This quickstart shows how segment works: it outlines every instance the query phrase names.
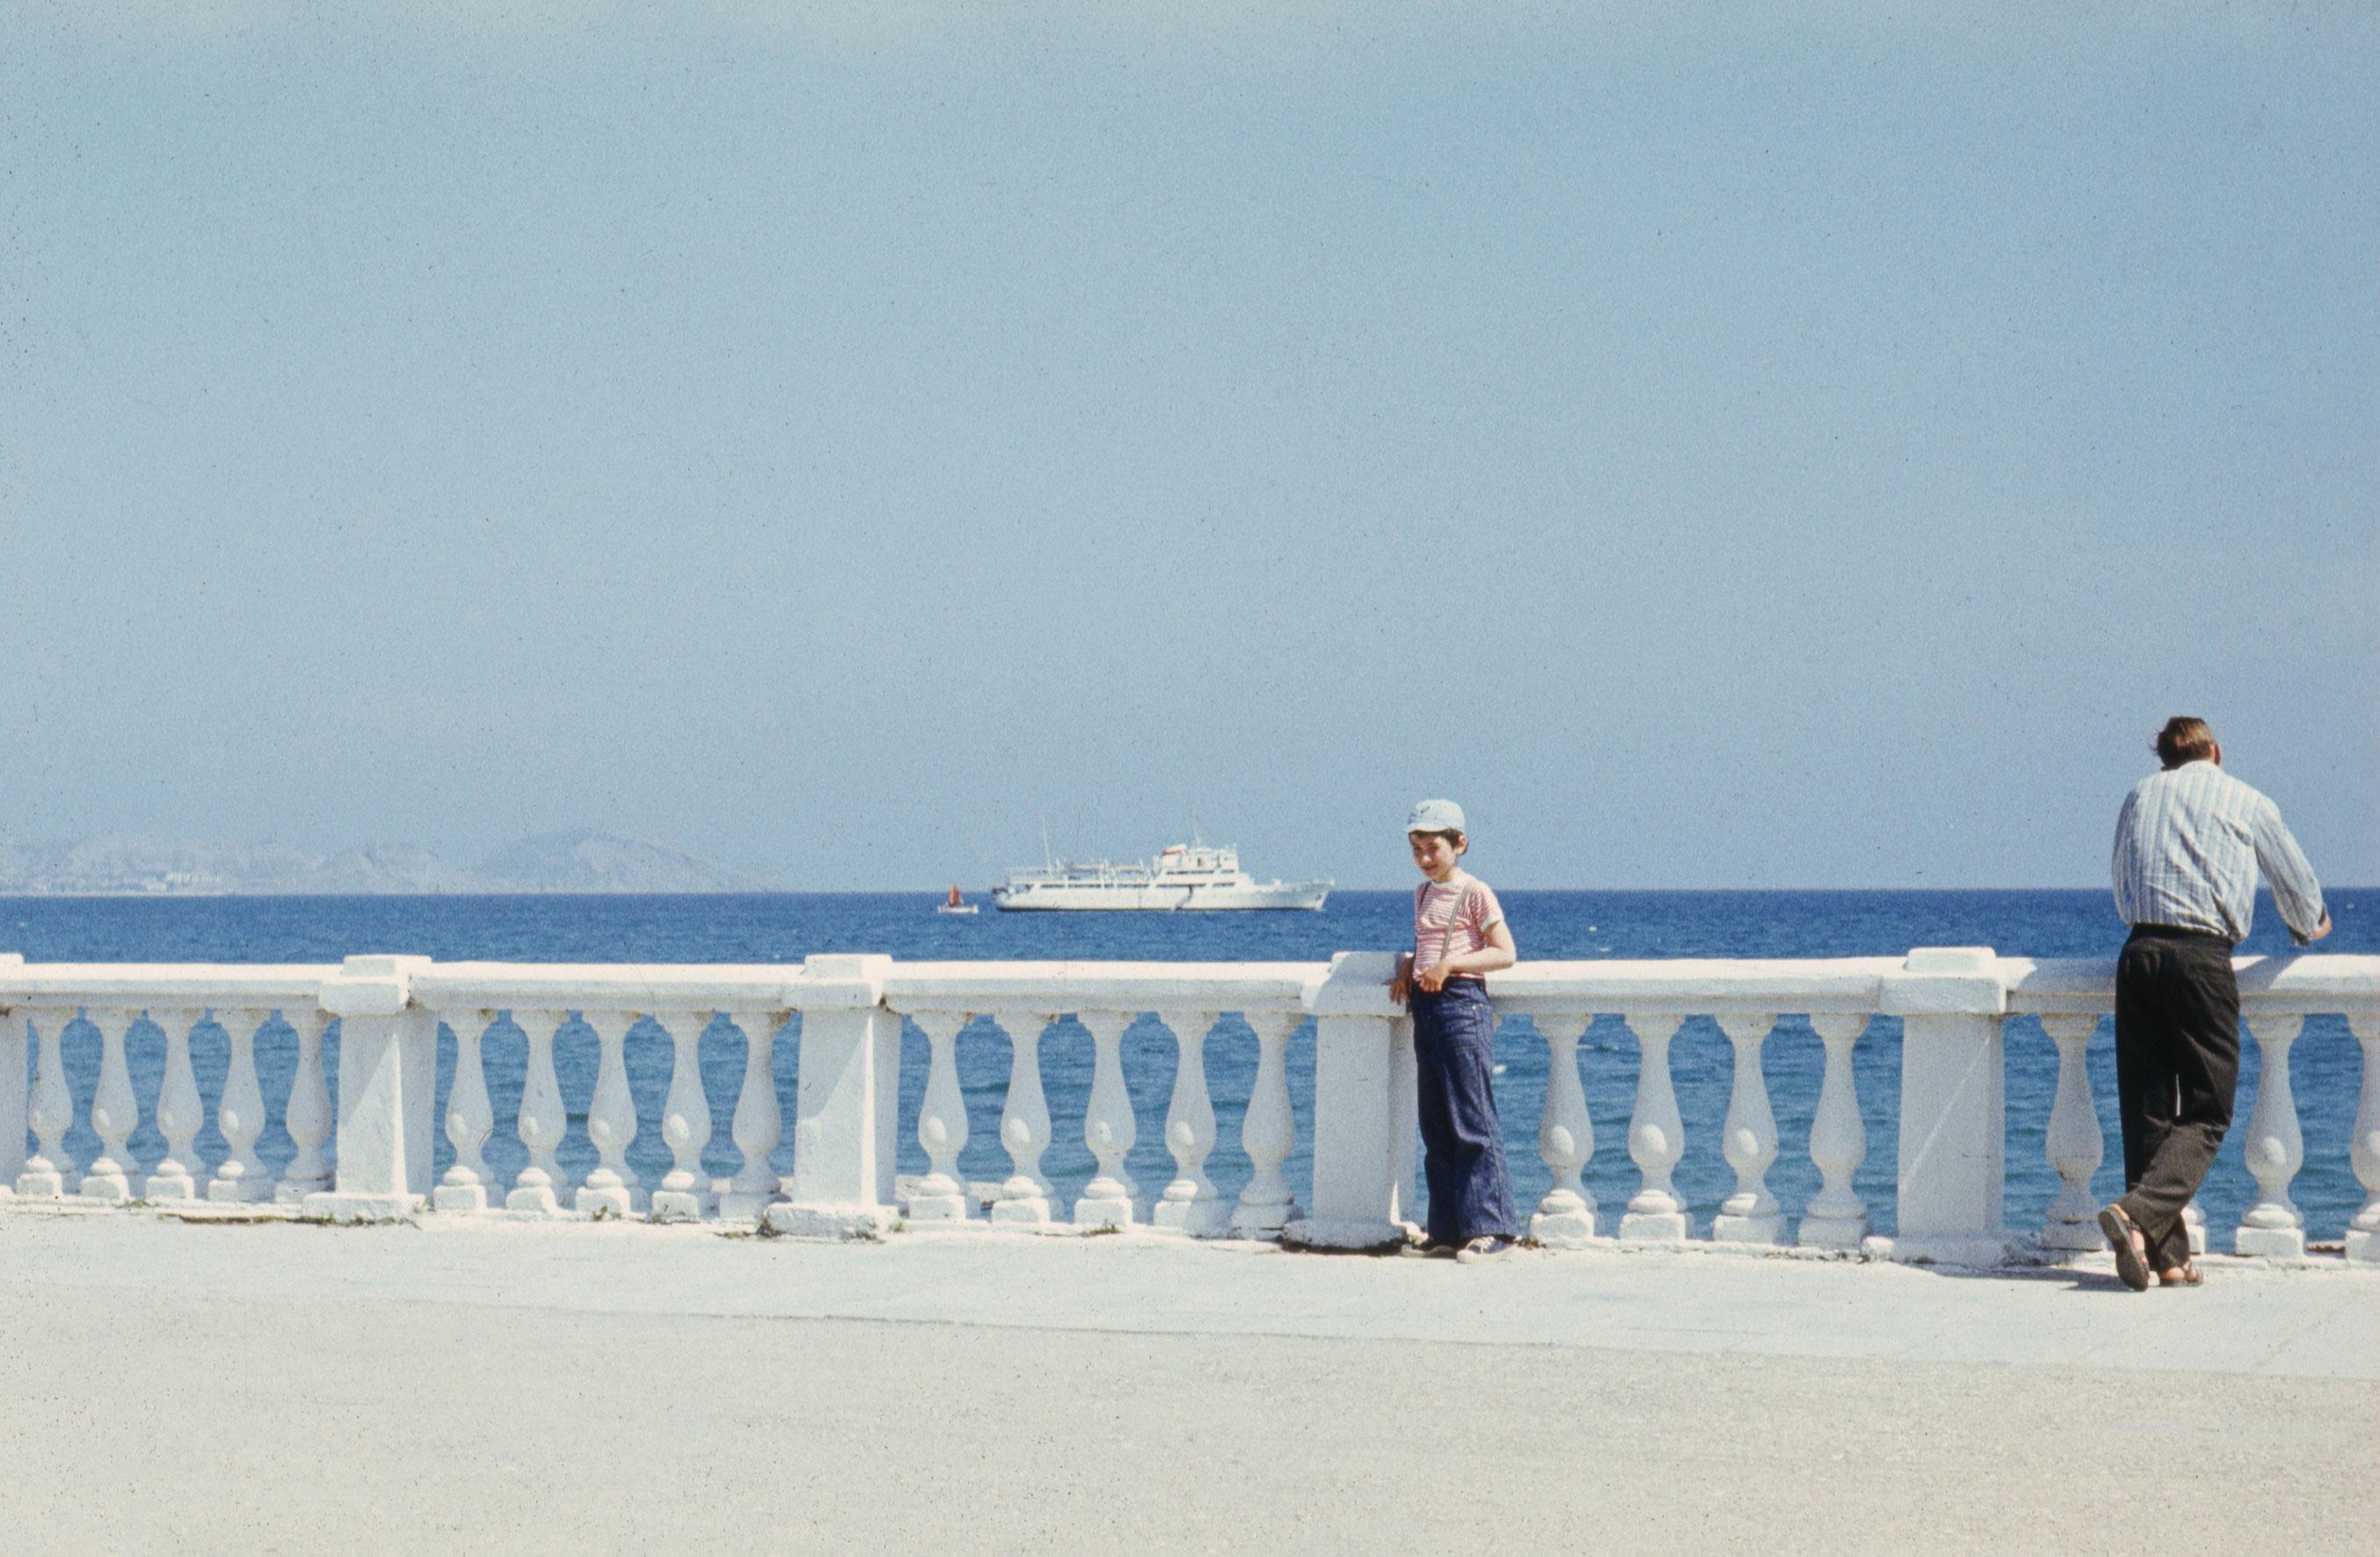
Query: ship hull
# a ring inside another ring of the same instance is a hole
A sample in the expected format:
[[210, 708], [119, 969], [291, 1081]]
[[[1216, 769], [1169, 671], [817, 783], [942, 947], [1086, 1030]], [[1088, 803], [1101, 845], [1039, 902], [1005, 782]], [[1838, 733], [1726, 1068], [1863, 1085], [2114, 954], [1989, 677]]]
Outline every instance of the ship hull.
[[993, 889], [994, 906], [1002, 912], [1042, 911], [1319, 911], [1330, 889], [1326, 885], [1285, 883], [1276, 886], [1148, 886], [1038, 885], [1023, 890]]

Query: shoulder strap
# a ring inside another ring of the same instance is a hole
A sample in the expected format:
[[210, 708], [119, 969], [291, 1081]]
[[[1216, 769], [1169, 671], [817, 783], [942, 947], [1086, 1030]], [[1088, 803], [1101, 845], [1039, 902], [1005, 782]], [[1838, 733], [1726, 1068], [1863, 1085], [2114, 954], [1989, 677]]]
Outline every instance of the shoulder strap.
[[[1469, 899], [1472, 882], [1467, 877], [1458, 886], [1449, 909], [1447, 922], [1441, 936], [1440, 962], [1451, 955], [1452, 940], [1463, 908]], [[1423, 892], [1427, 891], [1427, 883], [1424, 883]]]

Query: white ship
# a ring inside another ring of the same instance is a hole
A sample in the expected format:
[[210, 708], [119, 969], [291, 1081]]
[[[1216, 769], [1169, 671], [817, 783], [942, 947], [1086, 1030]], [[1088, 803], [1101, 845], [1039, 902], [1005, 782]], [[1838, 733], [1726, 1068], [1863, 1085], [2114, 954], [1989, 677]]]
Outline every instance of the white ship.
[[1320, 909], [1333, 883], [1330, 881], [1296, 882], [1254, 881], [1240, 866], [1234, 848], [1195, 845], [1169, 846], [1151, 862], [1061, 862], [1010, 871], [1006, 882], [990, 891], [995, 906], [1002, 911]]

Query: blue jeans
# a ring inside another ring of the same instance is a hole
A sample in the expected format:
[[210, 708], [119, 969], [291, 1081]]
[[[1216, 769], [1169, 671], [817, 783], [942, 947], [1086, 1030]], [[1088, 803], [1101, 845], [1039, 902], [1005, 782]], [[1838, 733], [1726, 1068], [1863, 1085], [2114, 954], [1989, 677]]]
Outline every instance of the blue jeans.
[[1427, 1234], [1436, 1242], [1462, 1243], [1481, 1235], [1517, 1236], [1516, 1216], [1500, 1120], [1492, 1089], [1494, 1020], [1483, 985], [1474, 980], [1450, 979], [1438, 994], [1414, 988], [1411, 1000], [1417, 1073], [1419, 1118], [1427, 1196]]

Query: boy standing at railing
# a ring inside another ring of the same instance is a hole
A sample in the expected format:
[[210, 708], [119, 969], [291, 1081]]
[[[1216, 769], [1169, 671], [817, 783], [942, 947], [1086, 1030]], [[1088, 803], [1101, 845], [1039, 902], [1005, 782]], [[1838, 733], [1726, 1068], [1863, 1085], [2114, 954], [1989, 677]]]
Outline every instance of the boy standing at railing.
[[1425, 877], [1415, 897], [1415, 952], [1400, 958], [1390, 987], [1412, 1012], [1425, 1174], [1428, 1190], [1428, 1248], [1452, 1248], [1466, 1264], [1508, 1251], [1516, 1236], [1516, 1214], [1492, 1083], [1495, 1026], [1482, 975], [1514, 966], [1515, 946], [1494, 892], [1459, 867], [1467, 846], [1463, 812], [1452, 800], [1434, 799], [1417, 804], [1408, 818], [1408, 837], [1414, 860]]

